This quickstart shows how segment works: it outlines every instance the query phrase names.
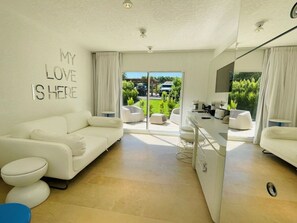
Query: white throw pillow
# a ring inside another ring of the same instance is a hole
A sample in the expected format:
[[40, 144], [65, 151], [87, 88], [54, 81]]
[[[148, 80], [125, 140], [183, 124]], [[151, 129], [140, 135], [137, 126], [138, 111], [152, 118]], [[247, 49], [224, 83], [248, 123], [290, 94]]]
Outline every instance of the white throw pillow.
[[66, 134], [58, 134], [53, 132], [45, 131], [40, 129], [36, 129], [31, 132], [30, 137], [31, 139], [43, 141], [53, 142], [62, 143], [68, 145], [72, 151], [72, 155], [75, 156], [83, 155], [86, 149], [86, 142], [84, 137], [76, 134], [70, 134], [72, 135]]
[[91, 117], [92, 116], [90, 111], [80, 111], [82, 112], [77, 112], [69, 113], [62, 116], [66, 119], [67, 125], [67, 132], [70, 133], [74, 132], [80, 129], [87, 127], [88, 125], [87, 119]]

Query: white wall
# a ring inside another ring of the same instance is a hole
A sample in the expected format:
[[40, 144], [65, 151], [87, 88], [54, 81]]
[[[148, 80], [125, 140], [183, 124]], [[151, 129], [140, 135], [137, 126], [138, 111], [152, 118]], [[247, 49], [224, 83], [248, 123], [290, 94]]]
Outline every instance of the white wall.
[[199, 51], [195, 52], [184, 52], [150, 53], [123, 53], [123, 71], [179, 71], [184, 72], [183, 99], [183, 106], [184, 110], [183, 115], [183, 122], [185, 119], [186, 111], [190, 111], [193, 107], [192, 101], [198, 99], [202, 101], [205, 101], [207, 97], [207, 88], [209, 69], [209, 64], [213, 55], [213, 51]]
[[[258, 49], [248, 54], [237, 60], [236, 61], [234, 70], [236, 71], [234, 72], [262, 72], [262, 68], [264, 53], [264, 49]], [[241, 55], [247, 51], [241, 50], [240, 50], [236, 53], [240, 55]]]
[[[207, 103], [209, 104], [213, 102], [217, 102], [221, 101], [228, 102], [228, 93], [215, 93], [216, 78], [216, 74], [217, 70], [235, 60], [235, 54], [242, 55], [248, 51], [244, 50], [240, 50], [236, 52], [235, 51], [227, 50], [222, 53], [213, 59], [210, 64], [210, 69], [208, 87], [208, 92]], [[262, 67], [264, 51], [263, 49], [259, 49], [235, 61], [234, 72], [262, 72]]]
[[[8, 132], [13, 124], [20, 122], [62, 113], [86, 109], [93, 110], [92, 105], [92, 68], [91, 53], [72, 42], [58, 35], [30, 20], [26, 18], [8, 11], [0, 10], [0, 28], [1, 26], [0, 38], [0, 135]], [[68, 86], [72, 86], [77, 88], [75, 95], [78, 98], [73, 98], [59, 99], [48, 99], [45, 93], [45, 100], [33, 100], [31, 85], [41, 84], [46, 87], [49, 85], [53, 88], [57, 85]], [[49, 76], [53, 76], [53, 68], [56, 66], [65, 69], [68, 73], [69, 69], [73, 70], [73, 80], [51, 80], [46, 77], [45, 66], [48, 65]], [[64, 53], [69, 52], [75, 56], [73, 65], [64, 59], [61, 62], [60, 55], [60, 48]]]

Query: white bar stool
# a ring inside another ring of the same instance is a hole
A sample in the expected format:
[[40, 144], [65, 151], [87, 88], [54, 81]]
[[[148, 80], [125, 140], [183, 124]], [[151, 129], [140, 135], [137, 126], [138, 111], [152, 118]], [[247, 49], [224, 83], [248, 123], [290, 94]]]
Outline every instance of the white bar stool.
[[[181, 146], [178, 147], [178, 150], [176, 156], [177, 159], [187, 163], [191, 163], [192, 161], [193, 152], [193, 148], [195, 140], [194, 129], [190, 126], [182, 126], [180, 129], [180, 142]], [[204, 141], [204, 137], [203, 137], [200, 135], [199, 134], [198, 141]]]

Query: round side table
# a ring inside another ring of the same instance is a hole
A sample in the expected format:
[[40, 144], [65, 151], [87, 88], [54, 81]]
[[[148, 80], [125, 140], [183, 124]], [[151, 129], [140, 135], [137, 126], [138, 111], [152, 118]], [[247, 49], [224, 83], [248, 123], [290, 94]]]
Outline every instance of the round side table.
[[102, 114], [102, 116], [107, 117], [115, 117], [115, 112], [111, 111], [103, 111]]
[[48, 164], [46, 160], [38, 157], [29, 157], [13, 161], [5, 165], [1, 170], [1, 175], [3, 179], [6, 183], [15, 187], [8, 192], [5, 203], [20, 203], [25, 205], [31, 208], [38, 205], [47, 199], [50, 193], [49, 186], [45, 182], [40, 180], [45, 174], [48, 168]]
[[280, 119], [269, 119], [269, 126], [288, 126], [291, 122], [290, 120]]

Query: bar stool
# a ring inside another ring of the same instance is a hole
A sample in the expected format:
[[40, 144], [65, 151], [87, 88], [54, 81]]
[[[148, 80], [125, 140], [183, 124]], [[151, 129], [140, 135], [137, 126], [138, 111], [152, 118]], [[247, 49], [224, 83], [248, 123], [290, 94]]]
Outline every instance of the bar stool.
[[[179, 160], [187, 163], [191, 163], [192, 161], [193, 152], [193, 148], [195, 140], [194, 130], [193, 127], [189, 126], [182, 126], [180, 130], [180, 145], [177, 152], [176, 157]], [[203, 137], [199, 135], [198, 140], [199, 141], [204, 141], [204, 139]]]

